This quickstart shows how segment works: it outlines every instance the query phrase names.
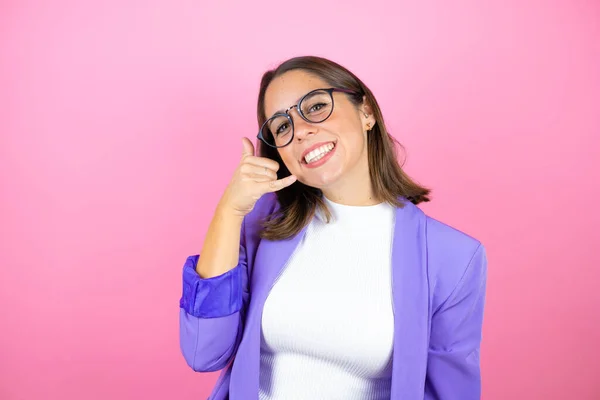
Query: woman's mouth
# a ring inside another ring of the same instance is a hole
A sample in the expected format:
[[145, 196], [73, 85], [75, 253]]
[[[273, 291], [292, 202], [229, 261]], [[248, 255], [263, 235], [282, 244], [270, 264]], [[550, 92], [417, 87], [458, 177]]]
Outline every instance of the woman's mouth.
[[312, 150], [305, 155], [302, 160], [302, 163], [309, 167], [316, 167], [324, 164], [327, 159], [333, 154], [336, 147], [335, 142], [331, 142], [322, 145], [317, 148]]

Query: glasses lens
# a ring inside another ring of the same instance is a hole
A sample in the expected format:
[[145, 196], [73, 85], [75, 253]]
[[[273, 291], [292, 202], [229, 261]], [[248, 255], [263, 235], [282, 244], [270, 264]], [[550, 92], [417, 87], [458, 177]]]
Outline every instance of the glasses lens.
[[305, 118], [310, 121], [316, 123], [322, 122], [328, 118], [331, 114], [333, 109], [333, 100], [330, 92], [318, 90], [318, 91], [313, 92], [303, 99], [302, 103], [300, 104], [300, 108]]
[[262, 135], [265, 142], [270, 145], [276, 147], [282, 147], [286, 145], [291, 141], [292, 135], [292, 123], [289, 117], [280, 115], [272, 117], [263, 124], [262, 131]]

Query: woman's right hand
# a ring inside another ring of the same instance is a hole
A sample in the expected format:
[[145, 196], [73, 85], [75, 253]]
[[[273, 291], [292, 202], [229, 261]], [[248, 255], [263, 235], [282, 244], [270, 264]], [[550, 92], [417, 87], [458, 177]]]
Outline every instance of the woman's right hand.
[[292, 175], [282, 179], [277, 179], [277, 171], [280, 166], [276, 161], [263, 157], [259, 157], [255, 156], [255, 150], [251, 141], [244, 137], [242, 158], [235, 172], [220, 201], [219, 206], [240, 217], [243, 217], [251, 211], [258, 200], [261, 196], [269, 192], [275, 192], [291, 185], [296, 181], [296, 177]]

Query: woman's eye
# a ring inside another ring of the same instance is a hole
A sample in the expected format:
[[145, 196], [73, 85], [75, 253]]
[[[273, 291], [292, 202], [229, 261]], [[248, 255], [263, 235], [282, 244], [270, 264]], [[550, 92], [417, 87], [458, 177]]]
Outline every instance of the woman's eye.
[[318, 111], [326, 105], [323, 103], [317, 103], [309, 108], [309, 112], [314, 112]]
[[285, 123], [278, 127], [277, 131], [276, 129], [276, 134], [278, 134], [278, 135], [283, 133], [288, 129], [288, 125], [289, 124]]

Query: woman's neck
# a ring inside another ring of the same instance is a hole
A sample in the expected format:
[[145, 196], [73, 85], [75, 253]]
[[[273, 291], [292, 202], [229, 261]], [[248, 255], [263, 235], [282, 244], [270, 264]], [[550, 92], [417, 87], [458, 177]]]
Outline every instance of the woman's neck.
[[365, 206], [377, 204], [381, 202], [374, 194], [368, 166], [367, 167], [358, 169], [361, 173], [348, 174], [334, 184], [328, 187], [322, 188], [323, 195], [331, 201], [339, 204], [353, 206]]

